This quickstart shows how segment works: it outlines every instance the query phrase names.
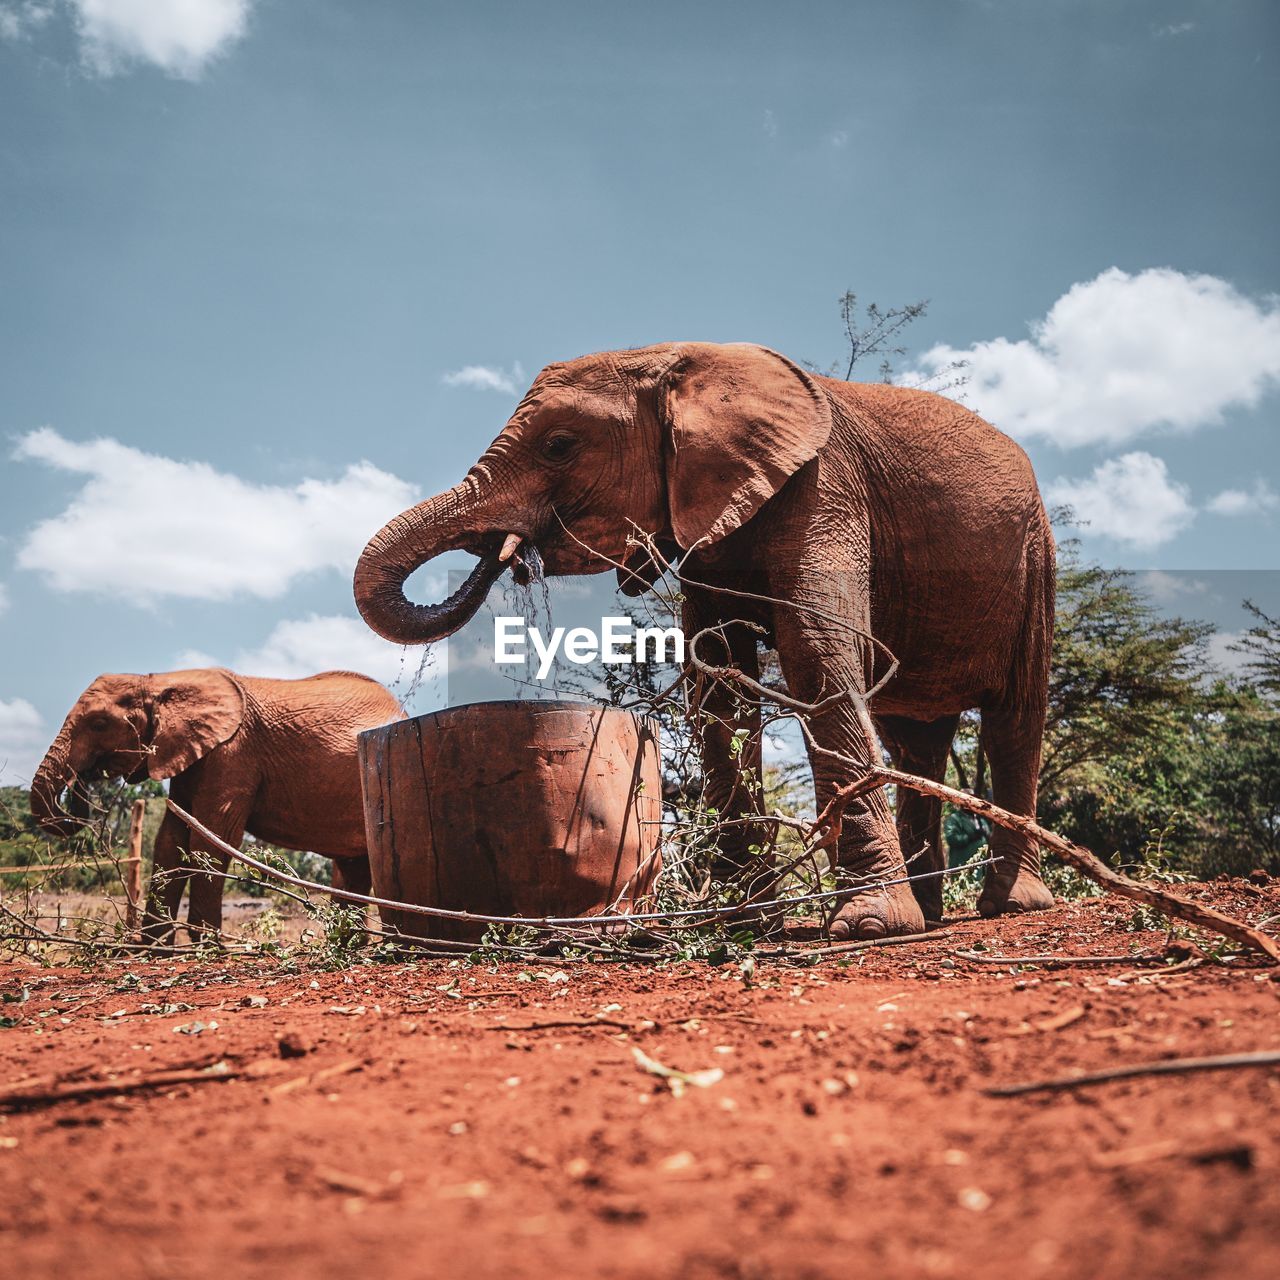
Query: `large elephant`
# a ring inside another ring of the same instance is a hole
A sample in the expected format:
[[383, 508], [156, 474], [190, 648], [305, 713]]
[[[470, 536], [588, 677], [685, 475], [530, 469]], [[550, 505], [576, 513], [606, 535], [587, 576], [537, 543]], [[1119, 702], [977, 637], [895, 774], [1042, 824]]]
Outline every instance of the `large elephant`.
[[[360, 674], [338, 671], [293, 680], [244, 677], [223, 669], [197, 669], [150, 675], [106, 674], [96, 679], [77, 700], [34, 777], [30, 795], [33, 814], [47, 831], [64, 837], [74, 833], [80, 822], [60, 806], [64, 790], [75, 793], [81, 781], [105, 777], [171, 779], [170, 797], [228, 843], [238, 846], [246, 831], [263, 841], [333, 857], [335, 884], [368, 893], [370, 879], [356, 751], [356, 734], [404, 716], [400, 703], [381, 685]], [[152, 884], [144, 920], [144, 935], [157, 942], [169, 939], [185, 886], [190, 885], [188, 923], [192, 930], [216, 931], [221, 925], [223, 879], [191, 869], [208, 859], [225, 872], [227, 859], [170, 813], [165, 815], [155, 841]]]
[[[640, 591], [657, 573], [651, 557], [627, 538], [638, 530], [680, 557], [685, 634], [744, 619], [763, 627], [793, 695], [811, 703], [847, 687], [865, 691], [886, 668], [883, 644], [901, 665], [872, 703], [876, 722], [894, 761], [918, 774], [941, 779], [960, 712], [979, 707], [995, 802], [1019, 814], [1034, 814], [1054, 612], [1055, 552], [1050, 527], [1028, 458], [1013, 441], [955, 402], [931, 393], [882, 384], [854, 384], [813, 375], [771, 350], [748, 344], [677, 343], [587, 356], [543, 369], [501, 433], [459, 485], [399, 515], [371, 539], [355, 571], [355, 598], [366, 621], [384, 637], [404, 643], [437, 640], [465, 624], [522, 543], [535, 545], [549, 574], [591, 574], [625, 561], [623, 588]], [[883, 792], [874, 792], [847, 809], [837, 852], [841, 865], [870, 880], [904, 877], [904, 852], [918, 871], [941, 869], [940, 803], [900, 795], [896, 824]], [[712, 724], [702, 735], [707, 799], [724, 813], [750, 814], [758, 799], [738, 769], [759, 762], [759, 711], [721, 688], [707, 695]], [[832, 927], [836, 936], [871, 937], [919, 931], [942, 911], [941, 881], [936, 878], [859, 895], [843, 905]], [[872, 725], [848, 700], [813, 718], [810, 756], [820, 808], [853, 770], [834, 754], [863, 763], [878, 756]], [[1033, 841], [1000, 829], [979, 904], [985, 914], [1050, 907]], [[441, 605], [408, 602], [402, 586], [415, 567], [453, 548], [481, 557], [465, 584]], [[750, 676], [758, 674], [757, 633], [729, 624], [719, 656]], [[725, 586], [780, 603], [729, 595]]]

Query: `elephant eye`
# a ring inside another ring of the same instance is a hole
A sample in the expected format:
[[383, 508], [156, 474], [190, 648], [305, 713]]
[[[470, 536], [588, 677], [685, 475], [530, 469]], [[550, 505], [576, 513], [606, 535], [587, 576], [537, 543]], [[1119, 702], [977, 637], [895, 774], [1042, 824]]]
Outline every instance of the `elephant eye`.
[[86, 725], [90, 730], [101, 731], [110, 728], [112, 724], [112, 717], [106, 713], [100, 712], [89, 715], [86, 719]]
[[542, 448], [543, 456], [552, 461], [561, 461], [567, 458], [572, 452], [577, 442], [576, 437], [569, 432], [556, 432], [551, 434], [543, 441]]

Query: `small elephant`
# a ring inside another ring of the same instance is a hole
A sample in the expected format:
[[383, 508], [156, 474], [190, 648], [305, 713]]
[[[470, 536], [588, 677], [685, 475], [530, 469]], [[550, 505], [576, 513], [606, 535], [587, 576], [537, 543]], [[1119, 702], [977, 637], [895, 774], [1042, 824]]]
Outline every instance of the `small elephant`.
[[[1054, 613], [1056, 549], [1029, 460], [1014, 442], [964, 407], [936, 394], [884, 384], [855, 384], [810, 374], [774, 351], [750, 344], [675, 343], [587, 356], [543, 369], [497, 438], [459, 485], [401, 514], [372, 538], [355, 571], [355, 598], [368, 625], [389, 640], [417, 644], [448, 636], [472, 616], [499, 575], [535, 547], [550, 574], [584, 574], [616, 567], [625, 590], [643, 590], [662, 570], [632, 534], [647, 534], [680, 567], [685, 637], [723, 625], [723, 640], [707, 637], [705, 656], [759, 679], [758, 635], [774, 646], [792, 696], [812, 704], [844, 689], [868, 690], [887, 671], [886, 647], [900, 666], [870, 704], [876, 726], [847, 699], [812, 718], [810, 758], [820, 809], [860, 767], [879, 758], [875, 729], [901, 768], [940, 780], [961, 712], [980, 707], [995, 803], [1022, 815], [1035, 813]], [[895, 819], [881, 790], [847, 807], [837, 850], [840, 863], [868, 881], [900, 881], [911, 870], [938, 872], [944, 864], [939, 801], [900, 794]], [[703, 704], [712, 715], [702, 739], [706, 801], [728, 816], [758, 813], [759, 791], [742, 779], [744, 764], [758, 777], [760, 708], [717, 686]], [[871, 937], [916, 932], [942, 913], [941, 881], [935, 877], [877, 889], [846, 901], [832, 926], [835, 936]], [[1040, 876], [1038, 847], [1029, 838], [1000, 828], [979, 906], [985, 914], [1049, 907], [1053, 900]], [[419, 565], [454, 548], [481, 557], [466, 583], [441, 605], [421, 606], [406, 600], [402, 584]], [[751, 837], [748, 822], [726, 832], [720, 850], [730, 863], [744, 861]]]
[[[399, 702], [377, 682], [353, 672], [333, 671], [298, 680], [253, 678], [214, 668], [146, 675], [105, 674], [93, 681], [76, 702], [35, 775], [30, 793], [32, 812], [45, 829], [65, 838], [80, 824], [59, 805], [64, 789], [76, 793], [80, 781], [106, 777], [169, 779], [172, 799], [233, 847], [239, 845], [246, 831], [261, 840], [334, 858], [334, 884], [367, 894], [370, 878], [356, 750], [358, 732], [405, 717]], [[144, 936], [151, 941], [168, 941], [185, 886], [190, 884], [188, 923], [193, 932], [221, 928], [223, 879], [191, 869], [197, 858], [225, 871], [228, 860], [171, 813], [166, 813], [155, 840], [152, 883], [144, 919]]]

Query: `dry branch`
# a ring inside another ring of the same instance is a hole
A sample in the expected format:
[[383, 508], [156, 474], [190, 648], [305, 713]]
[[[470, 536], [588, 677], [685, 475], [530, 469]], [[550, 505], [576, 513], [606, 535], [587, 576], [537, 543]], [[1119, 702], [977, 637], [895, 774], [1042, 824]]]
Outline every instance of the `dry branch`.
[[65, 1101], [82, 1100], [105, 1096], [116, 1096], [179, 1085], [227, 1081], [245, 1073], [240, 1069], [225, 1067], [216, 1070], [211, 1068], [195, 1070], [189, 1069], [164, 1071], [133, 1079], [121, 1080], [70, 1082], [42, 1090], [32, 1090], [30, 1086], [13, 1088], [0, 1093], [0, 1111], [22, 1110], [54, 1105]]
[[572, 1019], [554, 1020], [523, 1024], [493, 1024], [483, 1029], [493, 1031], [525, 1032], [551, 1029], [572, 1028], [580, 1029], [598, 1027], [632, 1032], [637, 1029], [633, 1024], [625, 1023], [619, 1021], [599, 1018], [591, 1019]]
[[1280, 1051], [1258, 1051], [1246, 1053], [1193, 1058], [1170, 1059], [1107, 1069], [1095, 1072], [1004, 1086], [989, 1087], [983, 1091], [990, 1096], [999, 1097], [1018, 1096], [1032, 1092], [1068, 1089], [1116, 1080], [1148, 1075], [1181, 1074], [1202, 1071], [1280, 1065]]
[[1050, 965], [1064, 967], [1087, 966], [1101, 966], [1115, 964], [1141, 964], [1158, 965], [1164, 962], [1164, 956], [1136, 954], [1120, 955], [1067, 955], [1043, 954], [1020, 956], [994, 954], [986, 955], [970, 951], [956, 950], [952, 955], [970, 962], [977, 963], [1015, 966], [1028, 965]]
[[1197, 1164], [1230, 1163], [1242, 1169], [1251, 1169], [1254, 1159], [1254, 1147], [1248, 1142], [1217, 1143], [1206, 1146], [1189, 1146], [1175, 1139], [1132, 1148], [1099, 1153], [1090, 1160], [1094, 1168], [1103, 1171], [1122, 1169], [1172, 1158], [1185, 1159]]
[[[787, 908], [806, 903], [838, 901], [890, 887], [951, 874], [955, 869], [944, 869], [802, 895], [762, 900], [752, 898], [732, 906], [706, 906], [687, 909], [583, 916], [498, 916], [404, 902], [354, 892], [313, 882], [266, 864], [223, 840], [169, 798], [166, 807], [223, 854], [245, 863], [267, 877], [345, 902], [389, 908], [422, 916], [479, 924], [522, 927], [538, 930], [596, 929], [604, 925], [635, 925], [647, 922], [708, 922], [738, 919], [774, 907]], [[468, 944], [452, 944], [443, 940], [425, 939], [432, 946], [443, 949], [453, 946], [473, 948]], [[490, 943], [493, 950], [516, 951], [526, 955], [530, 949]], [[626, 958], [641, 960], [647, 958], [644, 952], [631, 952]], [[988, 864], [984, 862], [970, 862], [967, 869]], [[417, 947], [417, 939], [405, 938], [406, 942]], [[564, 939], [582, 945], [576, 936]]]
[[318, 1084], [330, 1079], [362, 1070], [366, 1064], [361, 1059], [352, 1059], [296, 1077], [272, 1087], [269, 1091], [270, 1096], [275, 1097], [282, 1096], [308, 1086]]
[[1156, 887], [1136, 881], [1106, 865], [1089, 850], [1040, 826], [1034, 819], [1012, 813], [988, 801], [934, 781], [855, 758], [818, 745], [805, 718], [828, 707], [837, 695], [846, 698], [867, 724], [871, 738], [867, 696], [854, 688], [812, 705], [770, 691], [734, 667], [710, 664], [698, 655], [698, 640], [717, 628], [706, 628], [690, 640], [688, 654], [691, 665], [708, 678], [735, 682], [764, 697], [771, 697], [792, 710], [812, 752], [841, 762], [855, 774], [853, 780], [838, 790], [819, 816], [814, 828], [817, 837], [811, 848], [835, 848], [840, 835], [844, 809], [851, 800], [892, 783], [943, 800], [1005, 828], [1030, 836], [1081, 874], [1119, 896], [1126, 897], [1237, 942], [1280, 963], [1280, 943], [1238, 919]]
[[1140, 902], [1173, 917], [1228, 938], [1248, 948], [1261, 952], [1280, 964], [1280, 943], [1235, 917], [1181, 897], [1165, 889], [1134, 880], [1110, 867], [1089, 850], [1041, 826], [1031, 818], [1014, 814], [978, 797], [972, 796], [943, 784], [892, 769], [876, 766], [868, 770], [867, 777], [851, 784], [840, 793], [857, 794], [868, 789], [867, 782], [875, 786], [890, 784], [906, 787], [947, 801], [1004, 827], [1030, 836], [1075, 870], [1119, 896]]

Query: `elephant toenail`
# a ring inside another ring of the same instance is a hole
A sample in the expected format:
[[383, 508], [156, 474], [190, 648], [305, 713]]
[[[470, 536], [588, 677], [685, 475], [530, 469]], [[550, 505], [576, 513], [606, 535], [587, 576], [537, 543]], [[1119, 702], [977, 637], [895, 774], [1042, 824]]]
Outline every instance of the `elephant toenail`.
[[830, 930], [831, 937], [835, 940], [840, 941], [848, 939], [850, 935], [850, 930], [848, 922], [843, 919], [837, 919], [832, 924]]
[[868, 940], [883, 937], [887, 934], [887, 928], [884, 922], [876, 917], [867, 917], [858, 923], [858, 939]]

